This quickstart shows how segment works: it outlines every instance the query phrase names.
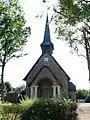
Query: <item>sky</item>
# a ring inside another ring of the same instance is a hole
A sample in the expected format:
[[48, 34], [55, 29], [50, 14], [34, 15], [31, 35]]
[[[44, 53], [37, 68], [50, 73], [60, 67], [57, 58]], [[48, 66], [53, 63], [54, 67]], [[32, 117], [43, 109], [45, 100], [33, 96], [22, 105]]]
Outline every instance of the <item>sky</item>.
[[[28, 42], [23, 51], [23, 53], [28, 53], [28, 55], [18, 59], [13, 59], [8, 62], [5, 68], [5, 72], [4, 79], [5, 81], [9, 81], [13, 87], [22, 86], [20, 85], [25, 84], [25, 80], [24, 82], [23, 79], [41, 55], [42, 50], [41, 52], [40, 44], [41, 44], [43, 40], [45, 27], [47, 11], [46, 3], [42, 3], [42, 0], [20, 0], [20, 4], [22, 5], [25, 15], [25, 18], [27, 22], [27, 26], [30, 26], [31, 28], [31, 35], [28, 39]], [[51, 40], [54, 45], [54, 49], [53, 54], [54, 57], [60, 65], [70, 77], [72, 82], [75, 84], [77, 89], [89, 89], [90, 87], [90, 85], [88, 79], [88, 74], [87, 63], [86, 58], [77, 56], [77, 54], [72, 54], [70, 53], [70, 49], [66, 43], [60, 40], [56, 39], [56, 35], [54, 33], [55, 27], [52, 21], [50, 24], [50, 30]], [[43, 12], [43, 17], [41, 18], [36, 18], [34, 17], [38, 14], [42, 14], [42, 10]], [[49, 20], [53, 12], [49, 10], [48, 12], [49, 18]], [[55, 0], [52, 0], [52, 3], [49, 3], [48, 2], [49, 6], [53, 3], [54, 4], [55, 4]]]

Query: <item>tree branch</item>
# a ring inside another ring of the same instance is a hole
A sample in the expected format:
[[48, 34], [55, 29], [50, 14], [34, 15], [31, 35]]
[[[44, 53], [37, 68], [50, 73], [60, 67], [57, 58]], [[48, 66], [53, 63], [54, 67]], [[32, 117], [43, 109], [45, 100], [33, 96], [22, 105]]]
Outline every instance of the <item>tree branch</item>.
[[77, 51], [77, 55], [81, 57], [83, 57], [87, 59], [86, 56], [80, 53], [80, 55]]
[[26, 54], [14, 55], [11, 56], [11, 57], [6, 60], [6, 63], [13, 58], [18, 58], [26, 56], [28, 53], [24, 53]]

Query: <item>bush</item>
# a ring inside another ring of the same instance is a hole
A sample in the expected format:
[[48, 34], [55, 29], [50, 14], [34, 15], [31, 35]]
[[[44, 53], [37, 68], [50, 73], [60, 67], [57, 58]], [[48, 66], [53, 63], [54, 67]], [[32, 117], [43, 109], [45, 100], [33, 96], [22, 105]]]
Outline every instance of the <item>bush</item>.
[[27, 110], [29, 105], [31, 106], [35, 101], [37, 99], [32, 100], [34, 99], [26, 99], [25, 101], [21, 101], [21, 104], [5, 103], [3, 104], [0, 103], [0, 120], [20, 120], [21, 113], [22, 115], [24, 111]]
[[87, 96], [85, 100], [86, 103], [90, 103], [90, 96]]
[[8, 120], [18, 120], [19, 119], [21, 114], [25, 109], [24, 107], [19, 104], [2, 104], [0, 107], [0, 120], [2, 119], [5, 120], [3, 119]]
[[57, 99], [59, 100], [44, 99], [37, 99], [33, 104], [29, 106], [29, 108], [25, 111], [24, 112], [21, 116], [21, 120], [77, 120], [77, 112], [76, 114], [77, 105], [76, 103], [69, 100], [61, 100]]
[[53, 100], [49, 99], [26, 99], [26, 100], [21, 102], [21, 104], [14, 104], [10, 103], [0, 104], [0, 120], [2, 119], [2, 120], [6, 119], [4, 120], [77, 120], [77, 112], [76, 114], [77, 105], [76, 103], [69, 100], [51, 99]]

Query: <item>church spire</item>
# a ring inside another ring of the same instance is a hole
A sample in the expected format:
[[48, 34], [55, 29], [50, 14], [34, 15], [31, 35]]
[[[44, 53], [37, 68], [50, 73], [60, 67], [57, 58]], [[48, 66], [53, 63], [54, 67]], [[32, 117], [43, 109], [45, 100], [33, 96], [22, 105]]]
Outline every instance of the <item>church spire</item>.
[[42, 54], [46, 53], [47, 52], [51, 54], [52, 54], [52, 53], [54, 49], [54, 47], [51, 41], [50, 35], [49, 24], [48, 17], [48, 13], [47, 15], [46, 24], [45, 28], [44, 39], [42, 43], [41, 44]]

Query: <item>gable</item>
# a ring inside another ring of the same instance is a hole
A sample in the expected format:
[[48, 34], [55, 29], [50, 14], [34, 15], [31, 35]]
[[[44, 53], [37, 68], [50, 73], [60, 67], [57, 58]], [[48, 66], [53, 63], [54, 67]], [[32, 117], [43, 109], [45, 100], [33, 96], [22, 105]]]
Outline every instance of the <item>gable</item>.
[[27, 83], [30, 87], [31, 84], [35, 85], [38, 84], [39, 81], [44, 79], [48, 79], [53, 82], [52, 83], [52, 84], [61, 85], [61, 83], [56, 77], [53, 73], [51, 69], [50, 71], [50, 68], [46, 66], [42, 67], [35, 77], [34, 77], [32, 81], [28, 80], [27, 79]]
[[32, 82], [35, 77], [38, 73], [42, 67], [47, 66], [49, 69], [50, 67], [50, 71], [51, 69], [53, 73], [60, 81], [60, 79], [65, 80], [67, 79], [68, 81], [70, 78], [58, 63], [54, 58], [53, 56], [47, 53], [44, 54], [40, 56], [40, 57], [31, 69], [28, 73], [24, 79], [24, 80], [28, 81], [26, 80], [30, 80]]

